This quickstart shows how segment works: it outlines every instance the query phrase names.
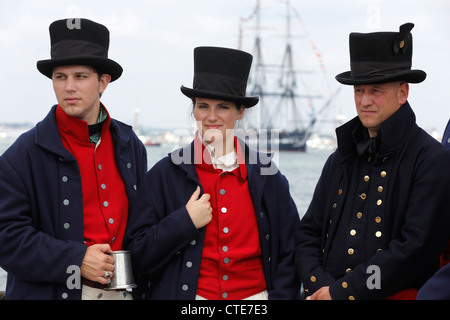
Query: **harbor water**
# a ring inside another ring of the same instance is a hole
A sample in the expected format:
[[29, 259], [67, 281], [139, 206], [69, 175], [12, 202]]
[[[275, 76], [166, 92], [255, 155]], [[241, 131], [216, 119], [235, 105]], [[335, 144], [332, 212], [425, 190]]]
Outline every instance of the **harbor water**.
[[[305, 213], [312, 198], [315, 186], [320, 175], [323, 166], [326, 160], [333, 150], [327, 149], [323, 150], [319, 149], [308, 149], [307, 152], [279, 152], [274, 158], [281, 172], [289, 181], [291, 195], [297, 206], [300, 217]], [[149, 169], [159, 160], [175, 149], [174, 146], [169, 144], [163, 144], [159, 146], [153, 146], [147, 147], [148, 163]], [[12, 139], [2, 138], [0, 141], [0, 155], [9, 147], [14, 140]], [[5, 290], [6, 284], [6, 273], [0, 268], [0, 291]]]

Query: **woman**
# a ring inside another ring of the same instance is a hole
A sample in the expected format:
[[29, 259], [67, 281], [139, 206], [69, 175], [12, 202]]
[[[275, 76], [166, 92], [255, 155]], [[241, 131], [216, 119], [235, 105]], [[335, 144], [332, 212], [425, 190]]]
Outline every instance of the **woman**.
[[177, 150], [157, 163], [147, 174], [138, 192], [138, 197], [129, 220], [124, 246], [131, 250], [135, 271], [149, 276], [148, 299], [296, 299], [299, 289], [299, 283], [294, 264], [294, 231], [299, 221], [296, 207], [290, 195], [287, 179], [277, 170], [268, 170], [272, 175], [261, 174], [266, 169], [276, 167], [273, 163], [261, 162], [262, 155], [254, 151], [234, 136], [234, 128], [238, 120], [242, 118], [245, 109], [257, 104], [259, 97], [244, 97], [252, 59], [250, 54], [232, 49], [212, 47], [199, 47], [194, 50], [194, 90], [181, 86], [181, 91], [193, 101], [193, 112], [198, 128], [194, 141], [183, 149]]

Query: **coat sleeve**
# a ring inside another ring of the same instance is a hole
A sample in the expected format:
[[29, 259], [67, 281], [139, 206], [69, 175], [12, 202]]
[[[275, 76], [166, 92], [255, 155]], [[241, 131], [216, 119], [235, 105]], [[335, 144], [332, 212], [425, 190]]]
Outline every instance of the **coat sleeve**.
[[[295, 266], [295, 231], [299, 223], [299, 217], [297, 208], [289, 192], [289, 184], [286, 178], [279, 173], [280, 181], [276, 186], [278, 192], [276, 200], [278, 220], [277, 224], [279, 227], [278, 257], [276, 259], [277, 264], [276, 269], [272, 276], [271, 283], [272, 288], [269, 292], [269, 299], [286, 299], [293, 300], [298, 299], [300, 291], [300, 281]], [[275, 224], [271, 221], [271, 229]]]
[[[40, 222], [33, 221], [31, 203], [29, 192], [22, 178], [4, 157], [0, 157], [0, 266], [22, 280], [44, 282], [65, 283], [69, 276], [67, 268], [72, 265], [80, 266], [87, 248], [84, 244], [68, 240], [60, 240], [49, 234], [41, 231], [35, 226]], [[41, 212], [41, 224], [49, 215], [55, 213]]]
[[130, 215], [124, 240], [124, 248], [130, 250], [132, 254], [134, 272], [150, 275], [150, 276], [158, 274], [169, 262], [176, 253], [182, 249], [200, 234], [194, 225], [186, 209], [184, 204], [173, 210], [166, 198], [180, 193], [180, 190], [171, 190], [167, 192], [164, 191], [168, 183], [161, 178], [159, 167], [156, 166], [145, 175], [143, 182], [140, 187], [132, 211]]
[[324, 214], [326, 210], [324, 207], [326, 191], [326, 177], [332, 170], [331, 165], [333, 162], [333, 156], [330, 156], [323, 168], [321, 176], [316, 186], [312, 200], [296, 231], [296, 255], [295, 257], [297, 269], [303, 285], [303, 289], [307, 295], [310, 295], [322, 287], [327, 286], [335, 282], [335, 278], [323, 269], [323, 256], [322, 252], [323, 244], [323, 224], [326, 219]]

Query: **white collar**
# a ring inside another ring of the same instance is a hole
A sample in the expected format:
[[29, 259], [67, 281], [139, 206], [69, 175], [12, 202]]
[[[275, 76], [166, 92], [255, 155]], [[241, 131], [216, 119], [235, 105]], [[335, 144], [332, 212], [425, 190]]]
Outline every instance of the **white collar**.
[[240, 166], [238, 164], [237, 154], [235, 148], [230, 152], [222, 156], [218, 157], [216, 157], [215, 152], [215, 147], [212, 145], [205, 142], [198, 132], [198, 135], [210, 155], [212, 162], [213, 165], [215, 169], [220, 169], [224, 171], [232, 171]]

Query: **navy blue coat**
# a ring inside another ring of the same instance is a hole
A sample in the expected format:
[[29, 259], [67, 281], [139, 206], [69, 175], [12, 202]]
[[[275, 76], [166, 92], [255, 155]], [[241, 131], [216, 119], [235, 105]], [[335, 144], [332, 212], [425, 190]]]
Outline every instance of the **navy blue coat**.
[[[132, 252], [133, 266], [137, 272], [147, 274], [150, 280], [148, 299], [175, 299], [186, 300], [195, 299], [204, 239], [205, 228], [196, 229], [185, 207], [196, 187], [201, 185], [198, 179], [194, 163], [194, 143], [182, 149], [178, 150], [161, 160], [148, 172], [138, 192], [138, 197], [129, 220], [123, 245]], [[294, 262], [294, 249], [295, 245], [294, 232], [299, 220], [297, 210], [289, 192], [288, 180], [278, 171], [273, 162], [268, 163], [266, 156], [261, 162], [262, 155], [245, 147], [245, 154], [248, 173], [248, 183], [251, 196], [256, 210], [265, 279], [270, 299], [296, 299], [299, 293], [300, 285]], [[261, 171], [272, 169], [272, 174], [262, 176]]]
[[[393, 115], [382, 123], [379, 132], [380, 146], [376, 155], [370, 160], [371, 166], [364, 172], [355, 172], [353, 166], [358, 157], [352, 133], [356, 126], [362, 124], [357, 117], [337, 129], [338, 148], [327, 160], [308, 209], [297, 232], [298, 244], [296, 251], [296, 261], [304, 288], [311, 294], [323, 286], [329, 286], [332, 299], [383, 299], [403, 289], [420, 287], [439, 267], [439, 257], [445, 245], [450, 225], [450, 153], [445, 150], [442, 145], [417, 126], [415, 116], [407, 102]], [[331, 261], [329, 254], [333, 250], [342, 250], [343, 261]], [[375, 278], [369, 278], [376, 271], [368, 266], [379, 267], [380, 289], [374, 288]], [[352, 264], [353, 258], [363, 262], [349, 268], [344, 266], [338, 271], [334, 265]], [[349, 190], [351, 183], [364, 186], [369, 189], [362, 194], [360, 190]], [[361, 213], [354, 209], [362, 200], [367, 202], [367, 210]], [[340, 224], [347, 226], [343, 234], [336, 234]], [[372, 284], [368, 287], [367, 280]]]
[[442, 143], [447, 150], [450, 150], [450, 119], [449, 122], [447, 124], [444, 134], [443, 133]]
[[[66, 280], [74, 272], [67, 268], [72, 265], [80, 267], [88, 246], [84, 245], [82, 188], [80, 173], [76, 159], [64, 147], [56, 126], [55, 105], [46, 117], [32, 129], [20, 136], [17, 140], [0, 158], [0, 266], [8, 272], [6, 299], [81, 299], [81, 289], [67, 289]], [[129, 126], [112, 119], [110, 126], [119, 170], [124, 182], [130, 206], [143, 176], [147, 170], [147, 158], [145, 148]]]
[[430, 278], [418, 292], [417, 296], [417, 300], [450, 300], [450, 264], [446, 264], [448, 265], [443, 266], [439, 271]]
[[[450, 300], [450, 264], [448, 264], [443, 267], [427, 281], [423, 287], [419, 291], [417, 297], [418, 300]], [[450, 151], [450, 119], [447, 125], [442, 139], [442, 143], [446, 149]], [[450, 246], [450, 242], [449, 241], [446, 246]]]

